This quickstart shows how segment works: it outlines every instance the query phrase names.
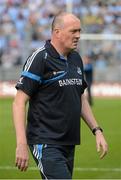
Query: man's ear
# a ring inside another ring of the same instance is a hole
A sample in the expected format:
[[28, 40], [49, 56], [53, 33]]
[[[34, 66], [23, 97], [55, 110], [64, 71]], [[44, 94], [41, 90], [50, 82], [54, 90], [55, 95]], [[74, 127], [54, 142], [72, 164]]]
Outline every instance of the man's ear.
[[56, 29], [55, 28], [54, 33], [57, 38], [60, 38], [61, 37], [61, 33], [60, 29]]

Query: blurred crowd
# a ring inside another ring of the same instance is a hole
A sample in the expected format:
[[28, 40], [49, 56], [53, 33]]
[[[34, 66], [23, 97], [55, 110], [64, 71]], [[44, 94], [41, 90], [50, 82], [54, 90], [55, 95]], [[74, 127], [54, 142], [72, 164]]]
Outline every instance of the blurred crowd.
[[[50, 30], [50, 26], [54, 15], [61, 11], [67, 11], [67, 3], [71, 1], [69, 0], [14, 0], [0, 0], [0, 66], [4, 66], [4, 67], [8, 68], [14, 65], [21, 65], [29, 53], [35, 49], [43, 44], [45, 40], [50, 38], [51, 31]], [[72, 0], [73, 5], [72, 12], [80, 18], [82, 23], [83, 33], [98, 33], [109, 34], [107, 33], [116, 34], [121, 34], [121, 0]], [[119, 48], [119, 55], [121, 58], [121, 42], [115, 45]], [[100, 52], [98, 58], [104, 58], [105, 56], [101, 57]], [[99, 61], [97, 64], [99, 65]]]

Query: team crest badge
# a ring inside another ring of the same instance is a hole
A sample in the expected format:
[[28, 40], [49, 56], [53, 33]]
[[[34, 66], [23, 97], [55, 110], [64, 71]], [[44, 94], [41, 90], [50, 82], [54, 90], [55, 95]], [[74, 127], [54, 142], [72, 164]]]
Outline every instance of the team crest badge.
[[82, 75], [82, 72], [80, 67], [77, 67], [77, 73], [81, 75]]

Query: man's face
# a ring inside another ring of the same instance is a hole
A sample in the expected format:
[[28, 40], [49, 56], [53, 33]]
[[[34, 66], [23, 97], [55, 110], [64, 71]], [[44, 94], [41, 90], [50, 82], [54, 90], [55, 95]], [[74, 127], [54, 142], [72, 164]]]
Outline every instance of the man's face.
[[77, 46], [80, 36], [81, 28], [80, 21], [78, 19], [74, 20], [76, 19], [69, 21], [65, 20], [67, 21], [65, 22], [63, 28], [60, 29], [60, 41], [63, 46], [63, 48], [68, 50], [72, 50], [77, 48]]

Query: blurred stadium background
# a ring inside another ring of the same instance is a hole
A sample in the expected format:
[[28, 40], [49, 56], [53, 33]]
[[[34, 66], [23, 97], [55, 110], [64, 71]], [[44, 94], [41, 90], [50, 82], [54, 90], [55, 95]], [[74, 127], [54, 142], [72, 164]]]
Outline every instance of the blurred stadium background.
[[94, 103], [93, 110], [97, 118], [104, 127], [106, 136], [109, 143], [109, 154], [103, 161], [99, 161], [94, 148], [95, 144], [94, 139], [83, 123], [82, 124], [82, 143], [81, 147], [77, 147], [75, 163], [76, 167], [74, 171], [74, 178], [81, 179], [121, 179], [121, 121], [120, 123], [121, 117], [121, 0], [55, 0], [0, 0], [0, 136], [0, 179], [12, 179], [19, 178], [34, 179], [39, 178], [39, 174], [32, 159], [30, 161], [30, 167], [28, 173], [18, 173], [14, 166], [15, 136], [12, 121], [12, 117], [11, 108], [12, 100], [16, 92], [14, 86], [20, 75], [21, 69], [28, 55], [35, 49], [44, 44], [45, 40], [50, 38], [51, 33], [50, 28], [53, 17], [55, 15], [60, 11], [65, 11], [72, 12], [78, 16], [82, 23], [82, 33], [78, 49], [83, 59], [86, 55], [91, 59], [94, 69], [94, 80], [92, 88], [92, 92], [94, 97]]

